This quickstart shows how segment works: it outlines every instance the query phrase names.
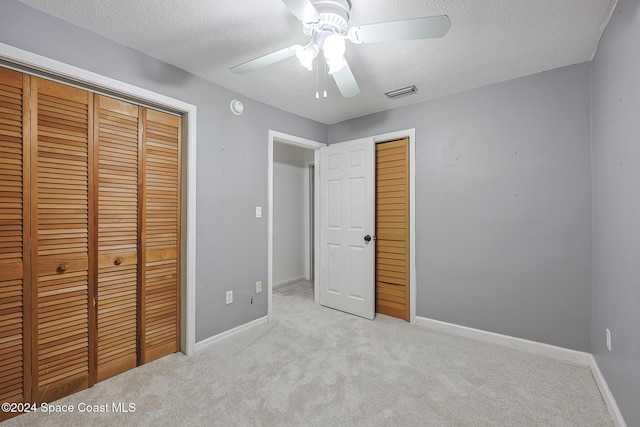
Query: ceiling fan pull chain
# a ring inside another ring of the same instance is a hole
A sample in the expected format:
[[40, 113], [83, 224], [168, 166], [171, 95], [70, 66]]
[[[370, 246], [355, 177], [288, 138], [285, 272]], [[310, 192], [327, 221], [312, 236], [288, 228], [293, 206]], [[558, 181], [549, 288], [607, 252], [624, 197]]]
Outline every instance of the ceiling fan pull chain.
[[323, 96], [324, 94], [324, 99], [328, 99], [326, 98], [328, 97], [326, 88], [327, 84], [326, 85], [327, 67], [326, 62], [323, 58], [323, 85], [324, 91]]

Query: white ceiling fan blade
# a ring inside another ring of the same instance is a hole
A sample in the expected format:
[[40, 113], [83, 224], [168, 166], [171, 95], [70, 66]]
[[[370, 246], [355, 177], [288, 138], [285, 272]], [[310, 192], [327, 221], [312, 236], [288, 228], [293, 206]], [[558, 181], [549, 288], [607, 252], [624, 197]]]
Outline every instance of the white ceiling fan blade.
[[339, 71], [332, 74], [335, 82], [343, 97], [344, 98], [350, 98], [359, 94], [360, 90], [356, 80], [348, 64]]
[[231, 71], [235, 74], [244, 74], [280, 61], [295, 55], [298, 49], [302, 49], [302, 46], [298, 45], [294, 45], [289, 47], [270, 53], [230, 68]]
[[451, 27], [451, 22], [448, 16], [444, 15], [436, 16], [426, 17], [404, 20], [365, 25], [354, 27], [349, 30], [349, 39], [355, 43], [370, 43], [406, 40], [436, 38], [444, 37]]
[[304, 23], [310, 23], [317, 22], [321, 19], [316, 9], [310, 1], [311, 0], [282, 0], [283, 2], [300, 21]]

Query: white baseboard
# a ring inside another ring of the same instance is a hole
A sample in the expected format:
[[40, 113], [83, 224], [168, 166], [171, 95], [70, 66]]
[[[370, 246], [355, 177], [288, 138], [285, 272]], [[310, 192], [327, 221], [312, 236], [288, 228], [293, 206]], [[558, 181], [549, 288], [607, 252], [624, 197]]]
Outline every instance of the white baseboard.
[[613, 395], [592, 354], [528, 340], [467, 327], [422, 317], [416, 315], [415, 324], [432, 329], [470, 338], [501, 345], [574, 363], [590, 367], [591, 371], [612, 419], [616, 427], [627, 427]]
[[286, 281], [278, 283], [273, 285], [273, 289], [279, 288], [282, 287], [303, 281], [307, 281], [306, 277], [305, 276], [301, 276], [296, 278], [290, 279]]
[[588, 353], [537, 342], [519, 338], [476, 329], [449, 323], [418, 316], [416, 316], [415, 324], [437, 330], [447, 332], [452, 334], [471, 338], [487, 342], [503, 345], [508, 347], [515, 348], [533, 353], [571, 362], [586, 366], [590, 366], [590, 361], [591, 355]]
[[603, 375], [598, 366], [595, 358], [593, 355], [589, 355], [590, 367], [595, 380], [599, 388], [613, 422], [616, 427], [628, 427], [613, 396]]
[[196, 343], [195, 346], [196, 353], [204, 348], [223, 340], [236, 333], [245, 331], [264, 324], [268, 323], [268, 316], [262, 317], [226, 331]]

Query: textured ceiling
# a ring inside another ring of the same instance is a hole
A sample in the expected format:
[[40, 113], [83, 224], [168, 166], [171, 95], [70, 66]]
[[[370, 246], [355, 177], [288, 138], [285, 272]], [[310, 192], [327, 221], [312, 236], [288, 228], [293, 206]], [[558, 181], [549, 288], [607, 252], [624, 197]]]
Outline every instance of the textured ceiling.
[[[304, 45], [308, 40], [302, 32], [300, 24], [280, 0], [20, 0], [24, 3], [110, 39], [172, 64], [253, 99], [323, 123], [333, 123], [403, 105], [572, 64], [591, 60], [617, 0], [352, 0], [350, 26], [442, 14], [448, 15], [453, 23], [450, 32], [441, 39], [358, 45], [348, 43], [346, 57], [361, 89], [361, 93], [352, 99], [342, 99], [330, 75], [326, 80], [329, 99], [316, 101], [317, 73], [303, 68], [294, 57], [244, 75], [231, 74], [230, 67], [270, 52], [296, 43]], [[392, 100], [386, 98], [383, 92], [414, 84], [420, 89], [417, 94]]]

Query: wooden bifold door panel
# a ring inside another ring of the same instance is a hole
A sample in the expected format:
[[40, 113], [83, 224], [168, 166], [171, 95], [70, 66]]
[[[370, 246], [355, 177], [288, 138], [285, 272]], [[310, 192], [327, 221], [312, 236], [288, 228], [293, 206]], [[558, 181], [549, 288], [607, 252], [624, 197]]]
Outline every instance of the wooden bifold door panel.
[[376, 312], [409, 321], [410, 312], [409, 307], [409, 163], [408, 138], [376, 144], [376, 305]]
[[[0, 402], [50, 402], [142, 364], [180, 350], [180, 258], [181, 118], [44, 79], [0, 68]], [[10, 417], [10, 413], [0, 413], [0, 421]]]
[[32, 243], [32, 316], [34, 323], [32, 340], [34, 399], [40, 402], [54, 400], [89, 386], [89, 305], [90, 297], [89, 274], [89, 242], [90, 190], [89, 181], [92, 151], [91, 136], [89, 131], [92, 108], [92, 93], [38, 78], [31, 78], [31, 153], [32, 165], [31, 184], [32, 188], [31, 207]]
[[129, 103], [96, 94], [95, 101], [94, 139], [98, 154], [96, 161], [98, 193], [97, 223], [98, 227], [98, 265], [96, 302], [97, 310], [97, 382], [137, 366], [138, 277], [139, 217], [138, 190], [139, 152], [141, 145], [140, 107]]
[[[20, 403], [30, 399], [30, 361], [29, 293], [23, 284], [29, 281], [29, 252], [28, 243], [29, 229], [28, 214], [29, 188], [28, 151], [25, 147], [24, 140], [29, 131], [25, 117], [29, 113], [24, 111], [28, 106], [24, 100], [26, 91], [28, 99], [28, 84], [22, 74], [0, 68], [0, 402]], [[0, 413], [0, 421], [7, 418], [8, 414]]]
[[142, 304], [141, 322], [145, 325], [141, 338], [142, 364], [177, 351], [180, 347], [180, 313], [179, 309], [180, 289], [179, 285], [180, 273], [179, 247], [180, 237], [180, 186], [181, 166], [180, 147], [181, 121], [179, 117], [147, 109], [146, 114], [143, 150], [145, 183], [143, 215], [145, 224], [143, 235], [144, 260], [140, 264], [144, 266], [142, 285]]

